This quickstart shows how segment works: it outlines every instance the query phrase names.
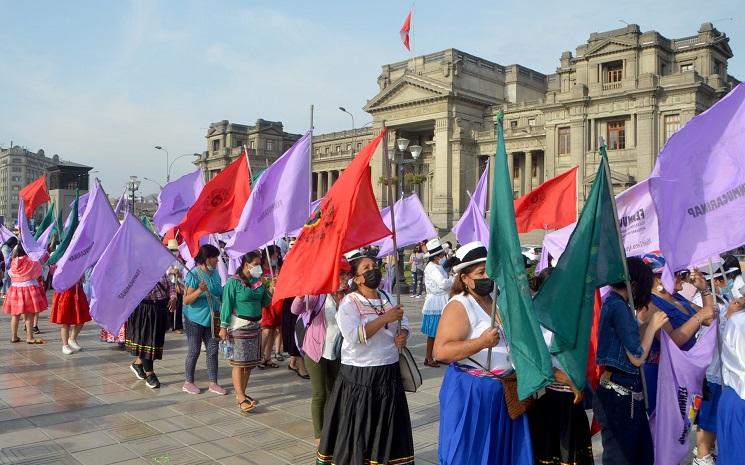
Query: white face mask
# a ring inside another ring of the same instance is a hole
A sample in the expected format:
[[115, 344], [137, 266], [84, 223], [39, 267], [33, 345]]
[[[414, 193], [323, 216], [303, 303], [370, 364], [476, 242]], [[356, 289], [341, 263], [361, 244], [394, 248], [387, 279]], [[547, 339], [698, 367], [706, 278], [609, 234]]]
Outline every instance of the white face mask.
[[260, 265], [257, 265], [250, 269], [250, 275], [254, 278], [259, 278], [263, 275], [263, 271]]

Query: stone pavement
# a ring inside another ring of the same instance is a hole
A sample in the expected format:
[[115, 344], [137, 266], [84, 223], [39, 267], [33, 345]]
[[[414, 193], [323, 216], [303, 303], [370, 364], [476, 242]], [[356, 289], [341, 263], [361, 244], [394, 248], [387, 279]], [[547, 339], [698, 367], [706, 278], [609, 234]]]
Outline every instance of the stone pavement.
[[[201, 395], [191, 395], [181, 392], [186, 347], [184, 335], [167, 334], [164, 359], [154, 365], [163, 387], [151, 391], [129, 371], [130, 356], [113, 344], [107, 345], [98, 341], [99, 327], [93, 323], [86, 326], [79, 339], [84, 351], [68, 356], [61, 354], [58, 326], [49, 323], [47, 311], [39, 318], [45, 344], [37, 346], [9, 342], [9, 317], [3, 314], [0, 318], [0, 464], [83, 464], [88, 465], [123, 464], [310, 464], [314, 463], [314, 449], [309, 405], [311, 392], [309, 383], [287, 369], [287, 362], [282, 362], [279, 369], [254, 370], [247, 391], [262, 403], [246, 417], [240, 414], [235, 403], [228, 365], [221, 360], [219, 380], [228, 391], [228, 396], [219, 396], [206, 392], [207, 378], [203, 357], [197, 366], [197, 385], [204, 389]], [[419, 365], [425, 382], [418, 393], [408, 394], [417, 464], [426, 465], [436, 464], [439, 411], [438, 393], [444, 368], [435, 369]], [[422, 301], [404, 297], [403, 301], [413, 329], [409, 345], [416, 359], [423, 361], [426, 340], [419, 330]]]

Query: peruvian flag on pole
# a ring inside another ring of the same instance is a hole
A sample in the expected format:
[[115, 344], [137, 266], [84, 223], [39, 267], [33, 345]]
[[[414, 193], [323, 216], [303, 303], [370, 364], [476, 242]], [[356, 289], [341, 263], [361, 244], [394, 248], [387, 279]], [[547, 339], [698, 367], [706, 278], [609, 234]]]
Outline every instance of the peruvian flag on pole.
[[409, 12], [400, 30], [400, 36], [403, 43], [407, 50], [411, 51], [410, 44], [410, 36], [409, 38], [411, 27], [411, 23], [413, 11], [413, 7]]

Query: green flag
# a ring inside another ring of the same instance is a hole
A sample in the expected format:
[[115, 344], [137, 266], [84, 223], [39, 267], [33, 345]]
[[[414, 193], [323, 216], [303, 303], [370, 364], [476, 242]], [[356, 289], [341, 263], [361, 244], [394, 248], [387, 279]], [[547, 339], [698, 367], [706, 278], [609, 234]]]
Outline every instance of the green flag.
[[73, 203], [69, 218], [70, 220], [68, 227], [64, 231], [61, 238], [60, 243], [51, 255], [47, 263], [48, 265], [52, 265], [61, 259], [70, 243], [78, 224], [78, 205], [79, 197], [76, 191], [76, 197]]
[[54, 223], [54, 211], [55, 207], [53, 201], [49, 206], [49, 207], [45, 215], [40, 223], [37, 227], [34, 238], [38, 240], [42, 233], [46, 230], [48, 226]]
[[519, 398], [524, 399], [549, 384], [553, 378], [550, 357], [536, 317], [531, 307], [531, 300], [526, 271], [516, 228], [513, 195], [502, 126], [503, 114], [497, 115], [497, 147], [494, 167], [490, 215], [490, 236], [486, 269], [488, 274], [498, 284], [500, 291], [498, 302], [505, 333], [510, 349], [517, 376]]
[[160, 239], [160, 237], [157, 232], [156, 229], [148, 217], [144, 215], [142, 215], [140, 219], [142, 224], [152, 233], [157, 237]]
[[582, 389], [586, 383], [588, 348], [593, 315], [595, 288], [626, 280], [625, 257], [618, 230], [615, 205], [608, 173], [606, 147], [600, 147], [601, 158], [597, 173], [589, 195], [565, 250], [552, 273], [535, 297], [533, 307], [542, 325], [555, 334], [551, 351], [558, 359], [563, 369], [578, 389]]

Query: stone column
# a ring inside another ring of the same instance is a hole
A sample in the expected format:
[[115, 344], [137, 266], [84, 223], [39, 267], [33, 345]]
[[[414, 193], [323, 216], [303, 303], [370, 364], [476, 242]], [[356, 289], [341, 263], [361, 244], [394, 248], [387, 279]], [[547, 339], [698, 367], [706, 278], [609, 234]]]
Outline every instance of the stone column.
[[452, 154], [449, 140], [452, 130], [448, 118], [442, 118], [435, 121], [434, 139], [434, 161], [433, 198], [432, 213], [431, 218], [436, 228], [445, 229], [450, 225], [452, 206], [452, 177], [461, 175], [453, 172]]
[[525, 151], [525, 159], [523, 181], [523, 196], [531, 191], [532, 191], [532, 181], [533, 177], [532, 164], [532, 151]]

